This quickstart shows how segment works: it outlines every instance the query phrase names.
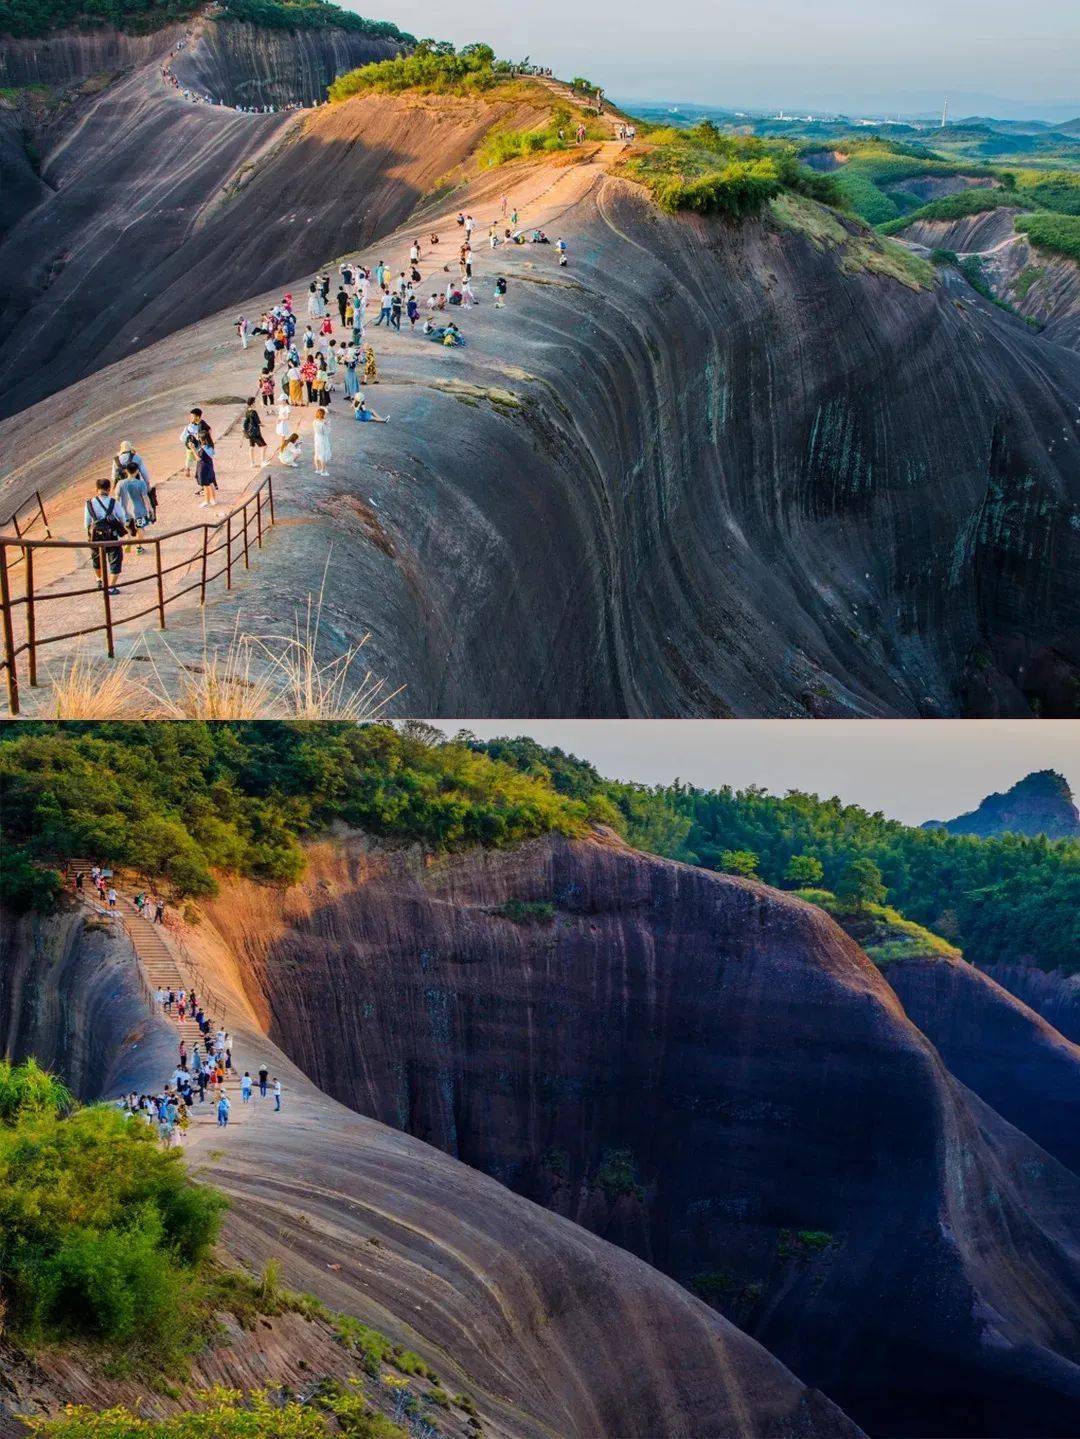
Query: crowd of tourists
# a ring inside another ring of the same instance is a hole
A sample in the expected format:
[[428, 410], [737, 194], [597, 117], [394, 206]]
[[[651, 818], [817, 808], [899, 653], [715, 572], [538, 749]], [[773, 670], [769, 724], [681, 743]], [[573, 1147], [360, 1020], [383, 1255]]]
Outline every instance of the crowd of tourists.
[[[328, 475], [334, 457], [330, 415], [337, 396], [354, 422], [386, 424], [391, 417], [376, 410], [365, 393], [381, 381], [372, 332], [407, 334], [450, 350], [468, 345], [459, 319], [482, 303], [483, 288], [478, 280], [477, 218], [463, 209], [456, 216], [456, 237], [450, 242], [434, 230], [412, 238], [405, 267], [395, 271], [382, 260], [368, 267], [351, 258], [315, 276], [300, 302], [289, 291], [256, 319], [239, 314], [232, 325], [242, 350], [258, 349], [261, 366], [252, 380], [241, 424], [252, 470], [273, 462], [297, 470], [302, 460], [301, 417], [311, 410], [312, 465], [316, 474]], [[159, 519], [159, 499], [146, 462], [129, 440], [121, 440], [109, 475], [99, 479], [83, 510], [86, 534], [97, 546], [92, 552], [98, 588], [117, 596], [126, 554], [146, 552], [142, 541]], [[179, 435], [185, 470], [199, 508], [214, 509], [219, 503], [216, 440], [202, 409], [196, 405]], [[551, 245], [560, 268], [568, 264], [568, 247], [561, 234], [552, 239], [541, 227], [523, 227], [516, 206], [503, 193], [497, 214], [487, 226], [487, 250], [493, 254], [505, 245]], [[490, 303], [497, 311], [507, 307], [508, 278], [496, 268], [490, 280]]]
[[[112, 871], [95, 863], [87, 870], [76, 870], [73, 876], [73, 886], [77, 896], [84, 897], [87, 891], [87, 881], [103, 906], [111, 910], [116, 910], [118, 896], [112, 882]], [[159, 896], [140, 893], [135, 898], [136, 910], [151, 922], [164, 924], [165, 900]]]

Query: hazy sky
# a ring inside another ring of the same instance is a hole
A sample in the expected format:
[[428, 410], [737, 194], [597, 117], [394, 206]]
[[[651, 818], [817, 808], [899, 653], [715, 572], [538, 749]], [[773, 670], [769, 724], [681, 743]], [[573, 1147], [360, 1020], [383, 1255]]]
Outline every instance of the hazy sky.
[[681, 779], [705, 787], [759, 785], [778, 795], [796, 787], [828, 798], [832, 795], [910, 823], [950, 818], [974, 808], [988, 793], [1005, 790], [1031, 770], [1053, 768], [1066, 775], [1075, 795], [1080, 795], [1080, 723], [1061, 721], [686, 721], [582, 720], [480, 721], [443, 722], [441, 727], [451, 734], [464, 726], [482, 738], [522, 734], [590, 760], [606, 777], [655, 783]]
[[485, 39], [507, 58], [529, 57], [567, 77], [581, 72], [619, 98], [682, 100], [737, 107], [805, 106], [872, 112], [937, 110], [946, 91], [957, 114], [993, 108], [998, 115], [1052, 112], [1059, 121], [1080, 110], [1080, 6], [1073, 0], [891, 0], [779, 0], [667, 0], [660, 5], [620, 0], [529, 0], [521, 5], [492, 0], [460, 0], [452, 6], [419, 0], [346, 0], [347, 7], [394, 21], [410, 32], [464, 43]]

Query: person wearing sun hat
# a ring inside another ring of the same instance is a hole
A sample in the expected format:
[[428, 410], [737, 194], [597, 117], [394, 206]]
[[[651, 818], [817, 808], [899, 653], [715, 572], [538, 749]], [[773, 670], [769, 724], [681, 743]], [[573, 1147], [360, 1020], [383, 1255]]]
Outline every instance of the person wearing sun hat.
[[[116, 496], [127, 517], [133, 536], [156, 521], [156, 494], [150, 485], [149, 474], [144, 461], [128, 440], [122, 440], [113, 462], [113, 474]], [[138, 552], [143, 552], [140, 545]]]

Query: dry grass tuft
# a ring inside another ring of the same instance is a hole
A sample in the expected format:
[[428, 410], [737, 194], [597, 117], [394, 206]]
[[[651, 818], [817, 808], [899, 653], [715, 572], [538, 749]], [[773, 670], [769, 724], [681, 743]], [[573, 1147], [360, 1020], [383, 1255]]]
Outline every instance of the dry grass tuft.
[[142, 687], [132, 674], [131, 658], [111, 659], [104, 656], [91, 656], [81, 649], [57, 667], [45, 667], [51, 697], [44, 717], [53, 720], [110, 720], [128, 717], [138, 710]]
[[161, 642], [176, 664], [179, 685], [168, 685], [154, 663], [154, 686], [147, 690], [163, 717], [172, 719], [225, 720], [261, 719], [270, 717], [275, 691], [270, 677], [255, 665], [250, 639], [239, 632], [239, 616], [230, 639], [225, 645], [211, 645], [203, 627], [203, 658], [201, 664], [191, 667], [179, 660], [166, 643]]
[[385, 693], [385, 682], [370, 671], [354, 675], [363, 648], [370, 636], [366, 635], [334, 660], [319, 661], [319, 635], [324, 602], [325, 572], [317, 599], [309, 594], [303, 621], [298, 613], [293, 634], [252, 639], [251, 643], [263, 655], [277, 684], [274, 716], [313, 720], [340, 719], [362, 722], [375, 719], [404, 687]]

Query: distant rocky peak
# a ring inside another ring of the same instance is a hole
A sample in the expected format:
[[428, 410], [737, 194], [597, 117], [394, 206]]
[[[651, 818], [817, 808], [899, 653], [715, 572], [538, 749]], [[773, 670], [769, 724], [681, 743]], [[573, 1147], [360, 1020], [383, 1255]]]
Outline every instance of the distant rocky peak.
[[1052, 839], [1080, 837], [1080, 817], [1067, 778], [1056, 771], [1047, 769], [1029, 773], [1005, 792], [990, 794], [975, 810], [948, 821], [928, 821], [925, 828], [943, 828], [953, 833], [987, 837], [1010, 833], [1045, 836]]

